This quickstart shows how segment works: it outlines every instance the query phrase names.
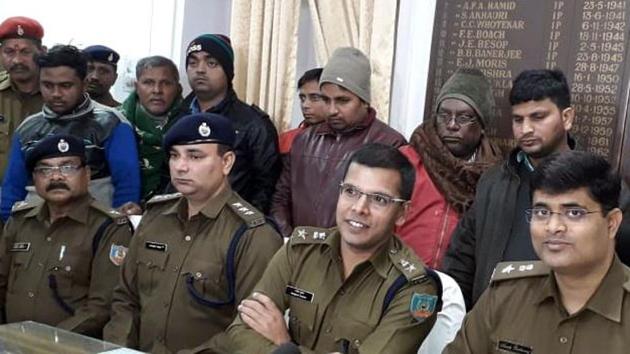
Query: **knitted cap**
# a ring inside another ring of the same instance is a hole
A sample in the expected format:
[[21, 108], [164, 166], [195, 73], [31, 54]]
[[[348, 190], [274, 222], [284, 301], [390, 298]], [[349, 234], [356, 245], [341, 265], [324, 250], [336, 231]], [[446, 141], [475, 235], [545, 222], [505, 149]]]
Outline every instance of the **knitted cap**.
[[495, 119], [494, 112], [495, 102], [490, 83], [485, 76], [480, 70], [472, 68], [460, 68], [445, 82], [440, 91], [437, 98], [436, 111], [444, 100], [450, 98], [457, 99], [464, 102], [473, 108], [479, 117], [483, 127], [494, 124]]
[[342, 47], [335, 50], [325, 66], [320, 79], [320, 88], [323, 83], [332, 83], [340, 86], [350, 91], [359, 97], [369, 104], [371, 99], [370, 92], [371, 87], [370, 83], [371, 69], [369, 59], [360, 50], [350, 47]]
[[209, 55], [217, 60], [221, 65], [227, 77], [229, 82], [231, 82], [234, 76], [234, 54], [229, 37], [219, 34], [203, 34], [194, 39], [188, 46], [186, 53], [186, 66], [188, 66], [188, 59], [191, 53], [202, 51], [206, 52]]

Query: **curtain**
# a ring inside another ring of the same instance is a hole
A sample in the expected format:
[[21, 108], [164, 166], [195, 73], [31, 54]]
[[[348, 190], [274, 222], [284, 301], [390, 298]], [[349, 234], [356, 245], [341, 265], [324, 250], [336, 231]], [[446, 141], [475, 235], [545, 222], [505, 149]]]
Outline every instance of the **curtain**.
[[291, 112], [295, 91], [295, 79], [297, 48], [297, 41], [300, 0], [232, 0], [230, 36], [235, 54], [235, 75], [233, 83], [234, 89], [242, 100], [259, 106], [268, 113], [279, 131], [283, 131], [287, 129], [291, 121]]
[[385, 122], [389, 122], [389, 113], [391, 82], [393, 71], [398, 0], [308, 0], [313, 29], [313, 33], [318, 64], [323, 66], [331, 55], [335, 48], [342, 46], [350, 46], [358, 48], [369, 57], [372, 69], [371, 84], [371, 105], [376, 109], [378, 117]]

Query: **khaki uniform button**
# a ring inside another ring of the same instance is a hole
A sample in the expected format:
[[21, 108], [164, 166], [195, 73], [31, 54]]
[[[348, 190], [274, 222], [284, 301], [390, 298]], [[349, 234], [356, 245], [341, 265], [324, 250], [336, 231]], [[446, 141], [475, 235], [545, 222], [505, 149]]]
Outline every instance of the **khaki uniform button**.
[[67, 265], [69, 266], [67, 266], [64, 268], [66, 272], [70, 272], [72, 270], [71, 266]]
[[190, 235], [186, 235], [184, 239], [186, 240], [184, 241], [191, 241], [192, 237]]
[[568, 338], [564, 336], [561, 336], [559, 339], [560, 343], [565, 344], [568, 342]]
[[354, 342], [354, 346], [358, 348], [361, 344], [361, 341], [357, 339], [355, 339]]
[[198, 279], [200, 279], [202, 277], [202, 273], [200, 272], [196, 272], [195, 274], [195, 278]]
[[390, 253], [393, 254], [397, 254], [398, 250], [394, 248], [395, 249], [390, 249]]
[[46, 237], [46, 241], [49, 242], [53, 241], [52, 240], [52, 238], [50, 237]]
[[29, 291], [28, 293], [28, 297], [33, 298], [34, 297], [34, 293]]

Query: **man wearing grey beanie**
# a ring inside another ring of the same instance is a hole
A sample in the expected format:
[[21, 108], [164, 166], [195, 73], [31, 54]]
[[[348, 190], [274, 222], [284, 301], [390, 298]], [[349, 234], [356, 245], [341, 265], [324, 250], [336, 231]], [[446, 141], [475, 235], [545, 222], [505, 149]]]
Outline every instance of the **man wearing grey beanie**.
[[308, 128], [295, 138], [273, 196], [271, 214], [279, 225], [284, 236], [288, 237], [295, 226], [306, 225], [326, 228], [335, 226], [335, 211], [339, 185], [342, 181], [343, 168], [350, 154], [367, 143], [380, 143], [396, 147], [407, 144], [405, 138], [399, 133], [376, 118], [376, 111], [370, 105], [370, 83], [371, 69], [369, 60], [358, 48], [342, 47], [335, 50], [324, 68], [320, 81], [322, 98], [327, 107], [327, 115], [325, 123]]

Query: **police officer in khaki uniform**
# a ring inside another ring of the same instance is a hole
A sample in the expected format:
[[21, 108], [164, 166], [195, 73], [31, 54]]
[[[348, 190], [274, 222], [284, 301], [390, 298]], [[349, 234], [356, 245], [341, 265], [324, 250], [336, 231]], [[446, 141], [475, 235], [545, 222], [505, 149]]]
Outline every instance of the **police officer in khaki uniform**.
[[38, 143], [27, 156], [27, 168], [31, 171], [36, 190], [43, 201], [28, 203], [16, 203], [0, 243], [0, 304], [5, 322], [32, 320], [100, 338], [103, 327], [109, 318], [112, 293], [119, 276], [119, 268], [125, 257], [132, 233], [127, 217], [101, 205], [87, 193], [91, 170], [86, 166], [85, 149], [82, 141], [70, 135], [52, 135]]
[[105, 339], [128, 347], [155, 353], [173, 352], [202, 345], [215, 334], [223, 331], [236, 316], [236, 305], [250, 293], [272, 257], [282, 244], [282, 237], [266, 221], [264, 215], [242, 199], [229, 185], [228, 176], [236, 157], [232, 150], [236, 134], [231, 123], [227, 118], [216, 114], [202, 113], [183, 117], [169, 130], [164, 139], [164, 151], [168, 152], [171, 183], [180, 193], [153, 197], [147, 204], [147, 210], [134, 237], [119, 286], [115, 290], [112, 319], [105, 328]]
[[35, 58], [44, 51], [41, 42], [44, 32], [43, 28], [36, 20], [25, 17], [10, 17], [0, 24], [0, 64], [6, 71], [0, 72], [0, 181], [2, 180], [8, 159], [10, 144], [14, 131], [26, 117], [41, 111], [43, 103], [39, 88], [39, 70]]
[[615, 255], [615, 236], [623, 217], [619, 207], [620, 181], [604, 158], [584, 152], [572, 151], [553, 156], [537, 167], [532, 178], [533, 207], [527, 211], [533, 247], [541, 261], [499, 263], [495, 269], [490, 286], [464, 320], [463, 326], [453, 343], [446, 348], [445, 353], [572, 353], [627, 353], [630, 346], [630, 269], [623, 265]]
[[[296, 227], [287, 245], [276, 254], [256, 287], [253, 296], [243, 301], [239, 307], [239, 316], [229, 328], [227, 342], [217, 342], [215, 351], [238, 353], [300, 352], [305, 353], [415, 353], [434, 324], [439, 306], [438, 283], [434, 272], [426, 270], [421, 260], [393, 234], [394, 227], [403, 222], [414, 185], [414, 169], [402, 154], [392, 147], [372, 143], [359, 150], [351, 157], [342, 182], [336, 209], [337, 228], [328, 229]], [[283, 312], [289, 309], [288, 330], [283, 319]]]

